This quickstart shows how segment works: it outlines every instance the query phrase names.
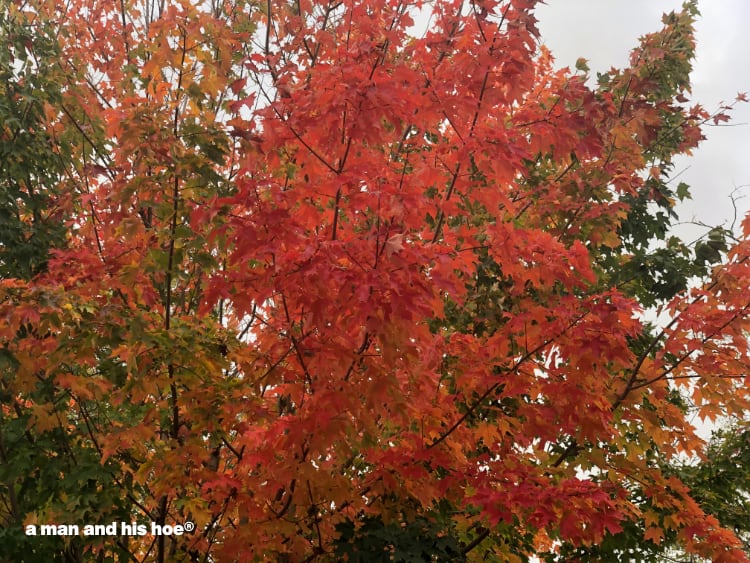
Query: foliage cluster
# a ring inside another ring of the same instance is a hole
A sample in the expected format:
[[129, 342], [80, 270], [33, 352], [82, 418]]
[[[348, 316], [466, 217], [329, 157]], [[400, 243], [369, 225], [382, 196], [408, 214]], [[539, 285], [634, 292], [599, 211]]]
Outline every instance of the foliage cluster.
[[[688, 197], [687, 186], [671, 182], [675, 158], [698, 146], [706, 124], [728, 118], [688, 104], [696, 2], [664, 17], [662, 30], [642, 38], [627, 68], [590, 78], [585, 68], [556, 70], [534, 27], [534, 0], [448, 0], [432, 3], [429, 28], [418, 38], [411, 31], [423, 3], [400, 0], [288, 1], [190, 0], [2, 0], [0, 70], [0, 457], [0, 533], [5, 557], [51, 561], [377, 561], [504, 561], [649, 558], [673, 548], [716, 561], [745, 561], [747, 471], [747, 429], [706, 446], [691, 426], [692, 417], [742, 416], [748, 409], [750, 219], [739, 234], [716, 228], [694, 248], [669, 234], [676, 201]], [[186, 522], [198, 527], [188, 536], [26, 537], [23, 526], [43, 523]], [[651, 306], [669, 320], [655, 328], [641, 319]], [[681, 466], [687, 456], [704, 462]]]

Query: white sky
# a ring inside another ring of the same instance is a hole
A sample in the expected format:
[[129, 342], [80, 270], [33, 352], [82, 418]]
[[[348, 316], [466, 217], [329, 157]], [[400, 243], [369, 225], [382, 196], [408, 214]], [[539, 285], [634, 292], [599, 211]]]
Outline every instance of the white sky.
[[[579, 56], [588, 59], [592, 73], [626, 65], [630, 49], [636, 45], [639, 36], [660, 29], [662, 13], [680, 9], [683, 0], [546, 0], [547, 4], [539, 6], [536, 11], [542, 38], [555, 56], [559, 66], [573, 66]], [[739, 92], [750, 92], [750, 0], [699, 0], [701, 15], [697, 25], [697, 55], [692, 76], [694, 100], [711, 112], [723, 101], [731, 102]], [[694, 219], [713, 225], [723, 224], [728, 227], [734, 212], [729, 195], [738, 187], [750, 183], [750, 104], [738, 104], [730, 127], [706, 127], [707, 138], [691, 158], [679, 161], [674, 173], [686, 170], [679, 179], [690, 185], [693, 201], [678, 210], [683, 221]], [[678, 232], [689, 241], [703, 233], [706, 229], [683, 227]], [[738, 202], [741, 211], [750, 210], [750, 186], [738, 191], [748, 197]]]

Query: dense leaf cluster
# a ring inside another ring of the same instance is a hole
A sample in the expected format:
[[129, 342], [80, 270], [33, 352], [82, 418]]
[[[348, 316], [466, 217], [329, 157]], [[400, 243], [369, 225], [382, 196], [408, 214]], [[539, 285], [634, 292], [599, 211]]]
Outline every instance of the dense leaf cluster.
[[[424, 36], [413, 35], [414, 18], [423, 4], [396, 0], [313, 2], [71, 0], [61, 16], [59, 2], [3, 0], [0, 5], [0, 295], [0, 535], [3, 557], [49, 561], [409, 561], [652, 560], [676, 550], [717, 561], [747, 561], [747, 431], [720, 433], [708, 447], [695, 433], [692, 418], [740, 417], [750, 406], [747, 384], [750, 262], [750, 219], [737, 234], [717, 227], [692, 246], [672, 235], [675, 202], [690, 196], [686, 185], [673, 183], [674, 159], [699, 145], [705, 122], [728, 117], [687, 106], [696, 2], [664, 17], [662, 31], [643, 36], [627, 67], [589, 80], [584, 60], [574, 70], [557, 70], [535, 27], [534, 0], [436, 1]], [[26, 534], [40, 524], [173, 523], [195, 522], [195, 532], [181, 536], [43, 537]], [[657, 327], [642, 320], [647, 308], [658, 308], [666, 319]]]

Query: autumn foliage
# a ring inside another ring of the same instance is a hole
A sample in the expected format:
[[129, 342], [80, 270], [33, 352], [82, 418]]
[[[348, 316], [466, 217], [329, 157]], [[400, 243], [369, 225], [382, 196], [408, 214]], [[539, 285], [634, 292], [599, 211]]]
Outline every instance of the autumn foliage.
[[[32, 275], [4, 275], [0, 289], [3, 443], [4, 469], [2, 520], [20, 550], [40, 549], [46, 538], [18, 537], [28, 523], [196, 522], [196, 532], [177, 537], [68, 538], [54, 548], [74, 561], [109, 556], [123, 561], [360, 560], [369, 531], [413, 532], [428, 556], [509, 561], [595, 546], [637, 522], [654, 545], [671, 533], [687, 551], [718, 561], [746, 561], [735, 535], [702, 509], [679, 479], [662, 471], [660, 460], [703, 455], [686, 404], [706, 418], [747, 411], [750, 221], [730, 249], [715, 243], [700, 257], [641, 216], [669, 215], [678, 195], [669, 179], [673, 158], [698, 146], [705, 123], [726, 118], [687, 104], [695, 6], [665, 17], [662, 31], [643, 37], [627, 68], [590, 79], [585, 71], [556, 70], [534, 27], [534, 0], [410, 2], [391, 0], [348, 0], [333, 2], [220, 0], [20, 2], [4, 1], [5, 17], [27, 34], [15, 57], [34, 52], [42, 40], [53, 43], [42, 69], [59, 92], [44, 99], [36, 126], [61, 168], [51, 179], [32, 172], [19, 189], [45, 192], [44, 212], [19, 212], [24, 224], [65, 222], [66, 236]], [[689, 277], [670, 285], [654, 258], [679, 248]], [[663, 322], [656, 329], [643, 319], [645, 307], [658, 307]]]

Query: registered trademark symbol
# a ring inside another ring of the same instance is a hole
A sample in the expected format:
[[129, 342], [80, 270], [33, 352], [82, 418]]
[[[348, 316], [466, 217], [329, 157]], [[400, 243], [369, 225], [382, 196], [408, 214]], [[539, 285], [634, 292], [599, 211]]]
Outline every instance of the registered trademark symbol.
[[186, 521], [183, 523], [183, 527], [186, 532], [190, 532], [194, 531], [195, 527], [195, 524], [191, 521]]

